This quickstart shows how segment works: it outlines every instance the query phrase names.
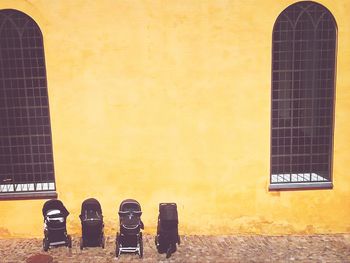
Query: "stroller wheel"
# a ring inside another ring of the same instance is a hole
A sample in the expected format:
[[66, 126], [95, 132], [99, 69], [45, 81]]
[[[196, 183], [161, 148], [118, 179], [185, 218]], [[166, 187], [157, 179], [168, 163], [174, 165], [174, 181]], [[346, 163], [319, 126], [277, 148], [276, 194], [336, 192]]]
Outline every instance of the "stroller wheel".
[[156, 235], [155, 238], [155, 245], [157, 248], [159, 244], [158, 243], [158, 235]]
[[116, 255], [117, 259], [119, 256], [119, 245], [117, 245], [116, 248], [116, 253], [115, 251]]
[[67, 235], [67, 238], [66, 245], [68, 248], [72, 248], [72, 239], [70, 235]]
[[84, 246], [84, 242], [82, 236], [80, 239], [80, 250], [83, 250]]
[[101, 246], [103, 250], [105, 247], [105, 239], [104, 234], [101, 239]]
[[49, 242], [47, 238], [45, 237], [43, 240], [43, 249], [46, 253], [48, 251], [49, 247]]
[[166, 258], [170, 258], [170, 257], [173, 252], [173, 248], [171, 243], [166, 252]]
[[180, 240], [180, 236], [178, 234], [178, 240], [177, 244], [180, 245], [181, 241]]
[[119, 243], [118, 241], [116, 244], [116, 250], [115, 254], [116, 252], [116, 257], [118, 258], [120, 254]]
[[170, 258], [171, 255], [170, 248], [169, 248], [166, 253], [166, 258]]
[[139, 257], [142, 258], [143, 256], [143, 244], [142, 233], [140, 233], [139, 240]]
[[115, 254], [116, 252], [116, 257], [118, 258], [120, 254], [119, 243], [119, 234], [117, 231], [116, 240], [116, 249]]

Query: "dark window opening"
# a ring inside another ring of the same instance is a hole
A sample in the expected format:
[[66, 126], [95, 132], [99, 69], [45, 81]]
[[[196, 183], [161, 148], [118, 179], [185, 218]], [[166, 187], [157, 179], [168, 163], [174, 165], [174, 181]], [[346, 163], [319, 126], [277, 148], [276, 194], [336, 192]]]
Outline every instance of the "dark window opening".
[[23, 198], [37, 198], [45, 196], [55, 196], [55, 184], [51, 132], [44, 52], [42, 35], [38, 26], [30, 17], [23, 13], [12, 9], [0, 10], [0, 199]]
[[272, 64], [272, 96], [271, 131], [271, 166], [270, 189], [297, 188], [301, 186], [307, 188], [318, 187], [331, 187], [331, 177], [334, 107], [335, 85], [336, 45], [337, 30], [334, 18], [330, 12], [323, 6], [314, 2], [307, 1], [296, 3], [288, 7], [279, 15], [274, 26], [273, 33]]

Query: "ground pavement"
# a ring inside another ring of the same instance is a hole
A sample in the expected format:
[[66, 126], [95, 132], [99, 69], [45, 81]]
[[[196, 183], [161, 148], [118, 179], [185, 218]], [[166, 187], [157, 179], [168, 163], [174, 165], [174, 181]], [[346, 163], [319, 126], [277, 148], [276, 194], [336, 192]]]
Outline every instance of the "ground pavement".
[[42, 243], [41, 239], [0, 239], [0, 263], [24, 262], [31, 256], [39, 253], [49, 255], [53, 258], [53, 263], [64, 262], [78, 263], [131, 262], [226, 262], [335, 262], [350, 262], [350, 234], [340, 234], [338, 235], [319, 235], [297, 236], [186, 236], [182, 237], [182, 242], [176, 253], [172, 255], [170, 259], [165, 259], [165, 254], [159, 255], [156, 250], [153, 236], [147, 235], [144, 236], [144, 257], [141, 261], [137, 255], [132, 255], [122, 254], [118, 260], [114, 255], [114, 237], [107, 237], [106, 248], [87, 248], [82, 251], [80, 251], [77, 237], [73, 238], [73, 245], [72, 249], [61, 247], [50, 249], [48, 253], [43, 252], [41, 247]]

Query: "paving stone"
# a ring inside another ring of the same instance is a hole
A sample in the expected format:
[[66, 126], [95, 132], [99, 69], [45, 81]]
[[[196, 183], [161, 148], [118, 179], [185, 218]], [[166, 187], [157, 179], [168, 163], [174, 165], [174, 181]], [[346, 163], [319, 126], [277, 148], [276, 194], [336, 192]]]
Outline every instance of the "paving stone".
[[144, 235], [144, 257], [141, 261], [137, 255], [129, 254], [122, 254], [117, 260], [115, 257], [115, 237], [107, 237], [105, 249], [99, 248], [85, 248], [82, 252], [79, 248], [79, 237], [73, 237], [73, 247], [70, 249], [63, 247], [52, 248], [47, 252], [42, 252], [42, 239], [0, 239], [0, 262], [9, 263], [25, 262], [32, 255], [40, 254], [52, 256], [54, 263], [95, 263], [152, 262], [177, 263], [180, 262], [216, 262], [220, 263], [237, 262], [336, 262], [350, 262], [350, 235], [337, 235], [318, 235], [296, 236], [186, 236], [182, 237], [181, 244], [173, 255], [168, 259], [165, 258], [165, 254], [158, 254], [154, 242], [154, 237], [150, 235]]
[[37, 255], [33, 255], [26, 259], [26, 263], [52, 263], [53, 261], [53, 257], [49, 255], [39, 254], [35, 254]]

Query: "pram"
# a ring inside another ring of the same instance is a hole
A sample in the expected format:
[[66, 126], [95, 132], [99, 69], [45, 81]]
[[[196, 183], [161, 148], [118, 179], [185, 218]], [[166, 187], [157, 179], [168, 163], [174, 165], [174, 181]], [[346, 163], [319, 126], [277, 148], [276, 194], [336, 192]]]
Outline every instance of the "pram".
[[169, 258], [176, 250], [176, 243], [180, 245], [180, 237], [178, 233], [178, 218], [177, 207], [175, 203], [159, 203], [159, 212], [157, 230], [157, 234], [155, 238], [155, 242], [157, 249], [159, 253], [166, 253], [166, 257]]
[[103, 229], [104, 227], [102, 211], [100, 203], [94, 198], [90, 198], [85, 200], [82, 204], [81, 210], [81, 214], [79, 216], [82, 226], [82, 236], [80, 240], [80, 247], [81, 251], [84, 247], [92, 247], [101, 246], [103, 249], [105, 246], [105, 239]]
[[70, 248], [72, 247], [72, 241], [70, 235], [67, 235], [66, 224], [66, 219], [69, 213], [61, 201], [57, 200], [48, 200], [44, 205], [42, 211], [44, 219], [44, 229], [43, 250], [47, 252], [49, 248], [53, 246], [57, 246], [64, 245]]
[[139, 229], [145, 229], [140, 217], [142, 213], [140, 205], [136, 200], [130, 199], [126, 199], [120, 204], [119, 213], [120, 228], [120, 232], [121, 233], [117, 232], [116, 239], [116, 257], [119, 257], [121, 253], [125, 252], [128, 253], [137, 253], [141, 259], [143, 256], [143, 246], [142, 233]]

